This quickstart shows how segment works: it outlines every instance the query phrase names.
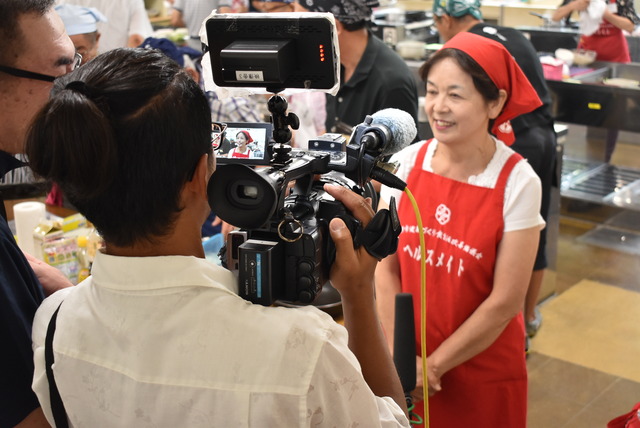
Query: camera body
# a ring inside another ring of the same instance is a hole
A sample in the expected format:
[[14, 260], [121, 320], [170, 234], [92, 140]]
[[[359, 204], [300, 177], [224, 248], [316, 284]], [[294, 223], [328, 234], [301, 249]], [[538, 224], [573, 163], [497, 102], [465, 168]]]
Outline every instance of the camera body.
[[359, 222], [351, 216], [342, 203], [333, 199], [323, 188], [325, 183], [340, 185], [364, 196], [374, 192], [350, 179], [342, 173], [331, 170], [331, 156], [330, 152], [292, 150], [286, 163], [276, 163], [272, 161], [269, 165], [255, 170], [240, 162], [221, 165], [212, 176], [208, 186], [209, 200], [217, 215], [223, 220], [240, 228], [228, 235], [223, 261], [230, 270], [237, 270], [240, 296], [254, 303], [270, 305], [279, 300], [292, 303], [307, 304], [312, 303], [328, 280], [330, 267], [335, 259], [335, 248], [329, 234], [329, 222], [336, 217], [342, 218], [354, 234]]
[[[355, 127], [347, 145], [342, 136], [326, 134], [308, 143], [322, 151], [296, 151], [288, 145], [292, 135], [290, 128], [298, 129], [299, 121], [296, 115], [288, 111], [287, 101], [279, 95], [273, 95], [267, 103], [271, 116], [272, 138], [265, 150], [265, 163], [226, 158], [212, 176], [207, 189], [210, 206], [219, 218], [241, 229], [230, 234], [222, 259], [231, 270], [238, 270], [239, 294], [244, 298], [255, 303], [270, 305], [277, 301], [294, 304], [307, 304], [313, 302], [328, 281], [330, 268], [335, 258], [335, 248], [330, 237], [328, 224], [335, 217], [342, 217], [354, 238], [354, 247], [363, 246], [379, 259], [396, 250], [386, 237], [397, 240], [400, 228], [398, 222], [383, 220], [377, 213], [365, 230], [340, 202], [335, 200], [323, 188], [325, 183], [338, 184], [366, 197], [377, 197], [370, 182], [390, 146], [397, 146], [390, 130], [396, 121], [383, 125], [373, 123], [374, 118], [368, 115], [363, 123]], [[217, 86], [261, 88], [276, 94], [287, 88], [320, 89], [336, 94], [339, 84], [339, 66], [337, 32], [334, 17], [329, 13], [288, 13], [284, 14], [233, 14], [213, 15], [206, 23], [207, 44], [213, 80]], [[408, 116], [415, 133], [414, 121], [407, 113], [401, 112]], [[235, 124], [240, 131], [248, 130]], [[390, 234], [389, 223], [394, 223]]]

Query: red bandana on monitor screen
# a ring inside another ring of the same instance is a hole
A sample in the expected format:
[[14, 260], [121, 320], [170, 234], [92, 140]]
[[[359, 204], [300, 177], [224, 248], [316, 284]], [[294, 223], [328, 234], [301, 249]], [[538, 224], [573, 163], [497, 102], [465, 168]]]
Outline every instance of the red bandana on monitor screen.
[[482, 67], [497, 87], [506, 91], [508, 95], [507, 101], [502, 111], [495, 120], [491, 131], [497, 138], [509, 145], [513, 144], [515, 137], [509, 120], [518, 116], [532, 111], [541, 106], [541, 101], [535, 90], [509, 52], [500, 44], [490, 39], [467, 32], [461, 32], [444, 44], [443, 48], [452, 48], [460, 50], [468, 54]]

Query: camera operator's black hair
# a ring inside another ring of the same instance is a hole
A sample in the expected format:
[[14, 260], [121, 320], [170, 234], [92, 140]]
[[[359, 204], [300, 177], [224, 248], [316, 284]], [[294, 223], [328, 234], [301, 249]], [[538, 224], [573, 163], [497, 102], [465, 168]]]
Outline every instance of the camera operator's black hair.
[[[19, 53], [19, 41], [22, 39], [23, 35], [18, 25], [18, 21], [21, 16], [27, 14], [33, 14], [43, 16], [54, 7], [54, 0], [0, 0], [0, 40], [2, 40], [2, 47], [0, 50], [0, 64], [6, 66], [12, 66], [11, 57]], [[32, 30], [37, 32], [37, 29]]]
[[192, 178], [196, 166], [203, 153], [211, 154], [210, 129], [210, 112], [206, 98], [200, 88], [178, 64], [158, 51], [145, 49], [117, 49], [101, 55], [78, 69], [56, 80], [49, 101], [36, 117], [28, 136], [26, 149], [33, 171], [59, 184], [69, 201], [94, 224], [106, 241], [119, 246], [127, 246], [140, 241], [152, 242], [170, 231], [180, 209], [180, 192], [184, 184]]

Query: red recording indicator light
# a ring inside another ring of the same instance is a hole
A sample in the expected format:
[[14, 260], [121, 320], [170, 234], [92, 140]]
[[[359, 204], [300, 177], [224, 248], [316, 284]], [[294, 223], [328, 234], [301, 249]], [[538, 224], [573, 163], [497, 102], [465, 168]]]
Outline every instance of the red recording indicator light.
[[320, 61], [323, 62], [325, 61], [324, 49], [324, 45], [320, 44], [322, 45], [319, 45], [319, 49]]

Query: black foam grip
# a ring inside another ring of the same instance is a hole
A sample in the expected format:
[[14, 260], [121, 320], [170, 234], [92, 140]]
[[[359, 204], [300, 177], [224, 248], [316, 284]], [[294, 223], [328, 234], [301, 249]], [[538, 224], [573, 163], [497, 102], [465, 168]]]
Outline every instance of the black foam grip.
[[394, 362], [399, 375], [404, 392], [408, 393], [414, 390], [416, 386], [416, 348], [414, 319], [413, 300], [413, 296], [409, 293], [400, 293], [396, 295], [395, 305], [394, 348]]

